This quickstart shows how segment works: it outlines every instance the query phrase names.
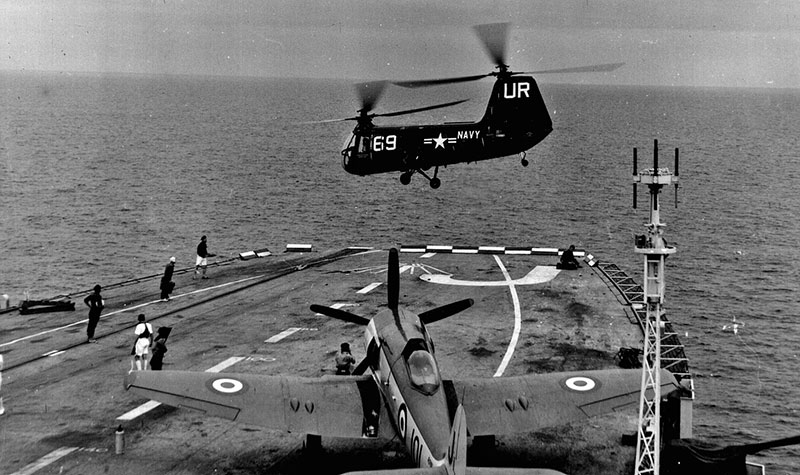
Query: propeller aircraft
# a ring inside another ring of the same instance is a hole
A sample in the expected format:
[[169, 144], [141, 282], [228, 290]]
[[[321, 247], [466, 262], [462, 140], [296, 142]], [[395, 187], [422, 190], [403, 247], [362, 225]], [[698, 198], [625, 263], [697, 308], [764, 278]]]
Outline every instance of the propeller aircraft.
[[[298, 377], [279, 375], [177, 371], [132, 371], [125, 377], [125, 388], [137, 394], [172, 406], [196, 409], [206, 414], [274, 430], [324, 437], [377, 438], [398, 439], [404, 443], [418, 468], [358, 473], [428, 474], [449, 475], [504, 473], [540, 475], [561, 473], [546, 469], [466, 467], [467, 436], [499, 435], [533, 431], [613, 411], [638, 403], [642, 371], [617, 369], [539, 374], [492, 378], [442, 379], [434, 350], [434, 344], [426, 326], [472, 307], [472, 299], [462, 300], [416, 314], [399, 305], [399, 265], [397, 249], [389, 249], [387, 306], [371, 319], [339, 309], [313, 304], [311, 310], [330, 317], [365, 327], [366, 356], [349, 376]], [[662, 395], [679, 388], [674, 375], [662, 370]]]
[[[407, 186], [415, 172], [426, 178], [433, 189], [442, 185], [438, 175], [439, 166], [473, 162], [520, 154], [522, 166], [528, 166], [527, 151], [543, 140], [552, 130], [552, 121], [536, 82], [530, 74], [602, 72], [613, 71], [624, 63], [620, 63], [528, 72], [512, 72], [506, 63], [505, 56], [508, 22], [475, 26], [475, 31], [494, 62], [496, 70], [486, 74], [429, 80], [393, 82], [397, 85], [414, 88], [472, 81], [492, 76], [496, 78], [485, 113], [478, 122], [459, 122], [434, 125], [380, 126], [373, 124], [373, 118], [397, 116], [452, 106], [465, 101], [458, 101], [390, 113], [372, 113], [388, 81], [378, 81], [359, 84], [355, 87], [362, 104], [357, 116], [316, 122], [356, 121], [356, 125], [349, 140], [342, 151], [344, 169], [349, 173], [362, 176], [388, 172], [401, 172], [400, 181]], [[433, 177], [425, 172], [434, 167]]]

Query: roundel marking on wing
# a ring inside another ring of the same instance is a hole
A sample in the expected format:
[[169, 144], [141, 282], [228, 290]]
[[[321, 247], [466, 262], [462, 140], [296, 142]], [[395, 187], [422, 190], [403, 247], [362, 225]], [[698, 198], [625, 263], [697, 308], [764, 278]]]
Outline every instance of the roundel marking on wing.
[[243, 381], [229, 377], [217, 377], [219, 378], [210, 379], [205, 385], [214, 393], [226, 395], [235, 395], [244, 392], [248, 389], [248, 385]]
[[562, 386], [570, 391], [581, 392], [587, 392], [595, 390], [600, 387], [600, 382], [590, 377], [584, 376], [574, 376], [564, 379], [562, 382]]

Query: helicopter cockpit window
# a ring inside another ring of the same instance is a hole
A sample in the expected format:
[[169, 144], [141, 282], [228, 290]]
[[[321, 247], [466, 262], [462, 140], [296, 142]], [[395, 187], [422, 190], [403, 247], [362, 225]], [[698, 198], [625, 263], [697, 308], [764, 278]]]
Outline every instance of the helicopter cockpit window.
[[370, 151], [369, 148], [369, 137], [365, 136], [361, 136], [358, 139], [357, 153], [367, 153]]
[[436, 363], [433, 357], [424, 346], [420, 345], [415, 348], [407, 348], [404, 353], [406, 364], [408, 368], [410, 379], [413, 387], [426, 395], [432, 395], [437, 391], [440, 385], [440, 377]]

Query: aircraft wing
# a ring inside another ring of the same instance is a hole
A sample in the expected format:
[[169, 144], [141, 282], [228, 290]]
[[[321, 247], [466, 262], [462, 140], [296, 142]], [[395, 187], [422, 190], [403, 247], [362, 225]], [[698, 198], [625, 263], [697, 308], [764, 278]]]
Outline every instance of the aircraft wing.
[[173, 406], [194, 409], [210, 415], [280, 431], [312, 434], [331, 437], [362, 437], [365, 408], [370, 411], [375, 410], [381, 417], [380, 435], [385, 436], [392, 425], [385, 413], [378, 390], [370, 376], [329, 376], [317, 378], [247, 374], [176, 371], [132, 371], [125, 377], [125, 388], [137, 394]]
[[[632, 405], [638, 405], [642, 373], [640, 369], [619, 370], [615, 369], [558, 373], [532, 374], [522, 376], [491, 378], [473, 378], [461, 380], [446, 381], [445, 384], [452, 384], [452, 390], [467, 412], [468, 430], [470, 435], [496, 435], [532, 431], [541, 428], [560, 425], [597, 415], [626, 409]], [[666, 370], [662, 370], [662, 395], [680, 387], [673, 375]]]

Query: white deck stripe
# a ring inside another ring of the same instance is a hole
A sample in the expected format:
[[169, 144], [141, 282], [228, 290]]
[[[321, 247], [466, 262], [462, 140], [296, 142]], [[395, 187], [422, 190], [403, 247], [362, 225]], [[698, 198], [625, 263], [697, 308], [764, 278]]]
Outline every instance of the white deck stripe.
[[245, 357], [231, 357], [216, 365], [208, 369], [204, 371], [206, 372], [213, 373], [217, 373], [245, 359]]
[[382, 284], [379, 282], [375, 282], [377, 283], [372, 283], [358, 291], [356, 292], [359, 294], [366, 294], [373, 290]]
[[[5, 343], [0, 344], [0, 348], [54, 332], [63, 330], [78, 325], [82, 325], [88, 323], [88, 318], [76, 322], [16, 339]], [[180, 297], [201, 293], [248, 281], [265, 277], [267, 274], [250, 277], [210, 287], [200, 289], [185, 293], [172, 296], [173, 300]], [[104, 319], [114, 315], [135, 310], [153, 304], [160, 303], [160, 300], [156, 300], [113, 311], [101, 316], [100, 319]]]
[[78, 449], [78, 447], [61, 447], [46, 455], [34, 462], [13, 473], [12, 475], [30, 475]]
[[[130, 421], [161, 405], [162, 403], [152, 400], [118, 417], [117, 420], [124, 421]], [[213, 373], [217, 373], [245, 359], [245, 357], [231, 357], [216, 365], [206, 370], [205, 372]]]
[[493, 376], [498, 377], [502, 376], [514, 352], [518, 340], [521, 327], [521, 312], [519, 300], [514, 284], [507, 270], [498, 256], [494, 256], [505, 278], [509, 283], [509, 289], [513, 300], [515, 316], [514, 325], [514, 329], [511, 340], [501, 363]]
[[284, 331], [274, 335], [265, 341], [265, 343], [275, 343], [291, 335], [296, 332], [302, 329], [298, 327], [291, 327]]
[[430, 252], [429, 252], [420, 256], [420, 258], [430, 258], [436, 255], [436, 253]]
[[116, 418], [116, 420], [123, 421], [128, 421], [133, 420], [145, 413], [161, 405], [161, 403], [153, 400], [151, 400], [146, 403]]

